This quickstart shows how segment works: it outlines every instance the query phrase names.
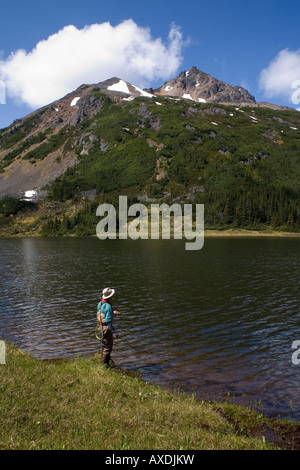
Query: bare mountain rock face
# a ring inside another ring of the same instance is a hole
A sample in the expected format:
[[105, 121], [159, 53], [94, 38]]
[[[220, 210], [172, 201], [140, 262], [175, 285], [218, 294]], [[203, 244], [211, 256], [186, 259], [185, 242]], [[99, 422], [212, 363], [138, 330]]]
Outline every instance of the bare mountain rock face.
[[155, 90], [154, 89], [154, 94], [163, 96], [176, 97], [184, 99], [189, 99], [196, 102], [218, 103], [242, 105], [247, 104], [255, 105], [255, 98], [249, 94], [247, 90], [239, 86], [231, 86], [226, 83], [216, 79], [192, 66], [192, 68], [188, 71], [180, 73], [179, 76], [172, 80], [167, 82], [161, 87]]

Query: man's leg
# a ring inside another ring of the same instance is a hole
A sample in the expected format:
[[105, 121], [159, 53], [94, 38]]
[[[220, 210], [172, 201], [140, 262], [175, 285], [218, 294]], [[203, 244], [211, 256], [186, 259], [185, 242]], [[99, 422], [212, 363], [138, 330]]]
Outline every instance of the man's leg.
[[103, 333], [102, 346], [102, 352], [103, 364], [107, 366], [109, 366], [111, 351], [112, 353], [113, 343], [113, 335], [112, 331], [108, 328], [104, 327]]

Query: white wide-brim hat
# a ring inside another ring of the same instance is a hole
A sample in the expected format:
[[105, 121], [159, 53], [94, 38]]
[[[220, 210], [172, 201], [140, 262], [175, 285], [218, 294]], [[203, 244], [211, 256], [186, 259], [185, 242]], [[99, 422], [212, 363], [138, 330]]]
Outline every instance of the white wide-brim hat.
[[113, 296], [115, 292], [115, 290], [110, 288], [105, 288], [102, 293], [102, 297], [104, 300], [109, 298]]

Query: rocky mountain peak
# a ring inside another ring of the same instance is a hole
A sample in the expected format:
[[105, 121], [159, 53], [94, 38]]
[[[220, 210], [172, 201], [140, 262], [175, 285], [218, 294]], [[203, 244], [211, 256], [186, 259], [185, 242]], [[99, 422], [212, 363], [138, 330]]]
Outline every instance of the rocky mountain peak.
[[221, 103], [229, 104], [228, 103], [241, 105], [242, 104], [255, 104], [255, 98], [249, 94], [247, 90], [239, 86], [232, 86], [226, 83], [216, 79], [194, 66], [188, 71], [181, 72], [177, 77], [170, 81], [165, 82], [163, 86], [155, 90], [153, 94], [188, 99], [196, 102]]

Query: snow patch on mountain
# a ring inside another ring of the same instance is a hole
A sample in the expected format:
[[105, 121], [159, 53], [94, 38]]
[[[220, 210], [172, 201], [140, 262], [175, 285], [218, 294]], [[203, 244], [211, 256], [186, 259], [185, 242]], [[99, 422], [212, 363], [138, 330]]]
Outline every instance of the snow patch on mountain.
[[183, 94], [182, 98], [192, 100], [194, 101], [190, 94]]
[[119, 82], [107, 87], [108, 90], [113, 91], [121, 92], [123, 93], [130, 94], [130, 92], [126, 83], [122, 80], [119, 81]]
[[35, 195], [36, 197], [37, 193], [35, 190], [29, 190], [25, 192], [25, 199], [28, 200], [28, 201], [33, 199]]
[[70, 105], [71, 107], [75, 106], [80, 99], [80, 97], [77, 97], [73, 99]]
[[155, 95], [153, 95], [151, 94], [133, 85], [134, 88], [143, 96], [151, 98]]

